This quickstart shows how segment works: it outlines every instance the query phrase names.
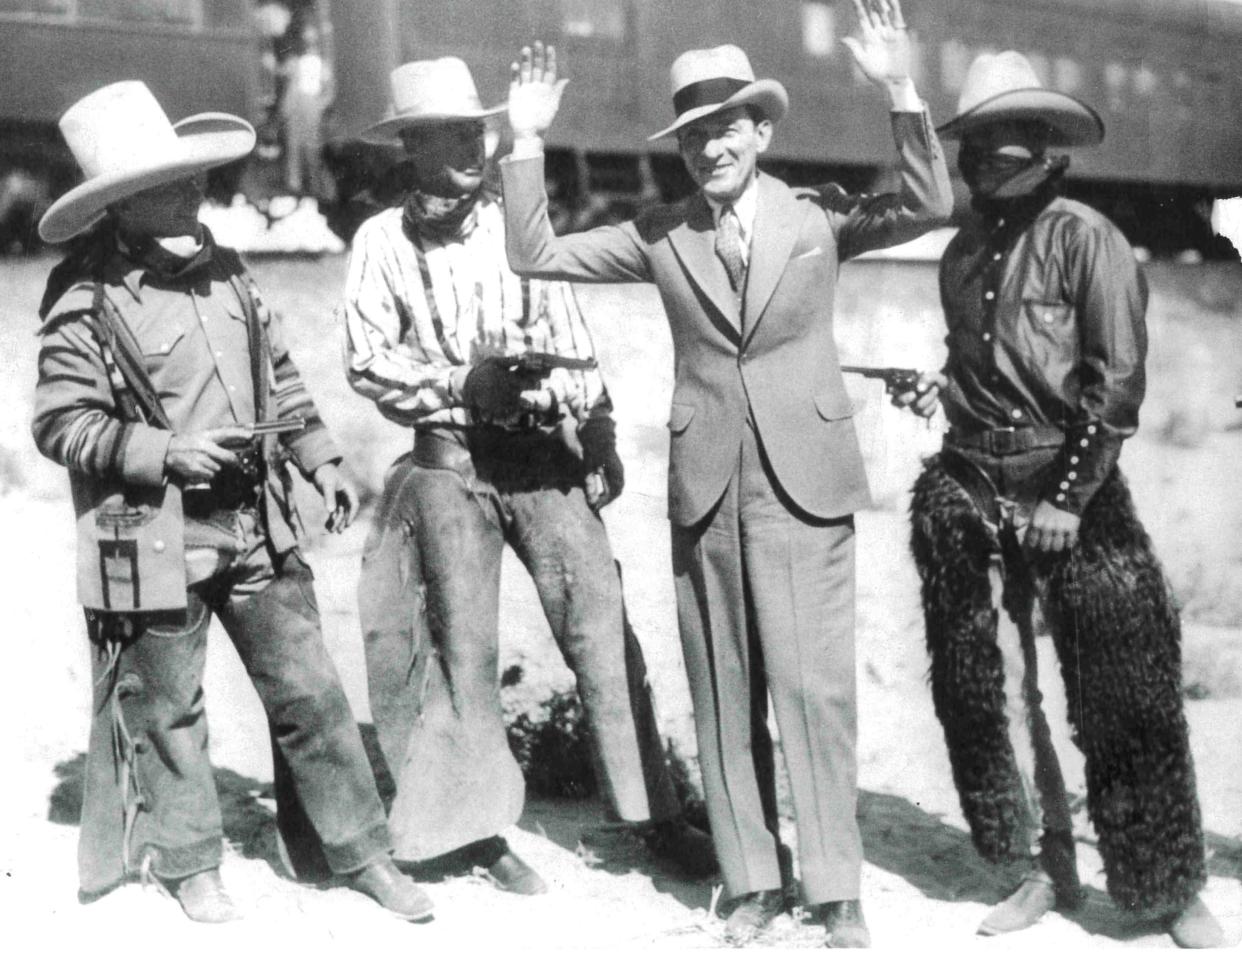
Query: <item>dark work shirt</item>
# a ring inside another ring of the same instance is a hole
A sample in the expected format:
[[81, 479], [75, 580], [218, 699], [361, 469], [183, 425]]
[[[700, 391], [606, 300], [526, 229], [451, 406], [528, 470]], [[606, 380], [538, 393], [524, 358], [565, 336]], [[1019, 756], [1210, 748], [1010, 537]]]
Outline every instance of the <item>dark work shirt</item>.
[[947, 387], [942, 399], [952, 428], [966, 435], [993, 428], [1051, 427], [1064, 430], [1065, 442], [1049, 472], [1042, 499], [1078, 515], [1115, 465], [1123, 440], [1135, 432], [1145, 386], [1147, 288], [1130, 246], [1118, 229], [1095, 209], [1058, 197], [1011, 209], [1004, 216], [975, 214], [948, 246], [941, 263], [940, 290], [948, 328]]

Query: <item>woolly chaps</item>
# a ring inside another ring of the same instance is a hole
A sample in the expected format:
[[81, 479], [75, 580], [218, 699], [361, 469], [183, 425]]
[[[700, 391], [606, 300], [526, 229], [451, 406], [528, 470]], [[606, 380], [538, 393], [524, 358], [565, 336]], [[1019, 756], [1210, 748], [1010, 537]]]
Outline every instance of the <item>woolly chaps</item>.
[[[1039, 556], [1032, 566], [1066, 686], [1073, 740], [1085, 757], [1088, 814], [1097, 832], [1110, 895], [1125, 909], [1155, 918], [1180, 911], [1205, 884], [1203, 836], [1181, 694], [1180, 625], [1166, 580], [1121, 476], [1115, 470], [1091, 501], [1081, 522], [1079, 542], [1073, 553]], [[993, 862], [1025, 856], [1025, 818], [1015, 757], [1008, 733], [1002, 664], [988, 572], [996, 541], [974, 503], [937, 456], [930, 459], [914, 487], [911, 506], [912, 550], [921, 581], [933, 703], [946, 737], [955, 782], [976, 850]]]

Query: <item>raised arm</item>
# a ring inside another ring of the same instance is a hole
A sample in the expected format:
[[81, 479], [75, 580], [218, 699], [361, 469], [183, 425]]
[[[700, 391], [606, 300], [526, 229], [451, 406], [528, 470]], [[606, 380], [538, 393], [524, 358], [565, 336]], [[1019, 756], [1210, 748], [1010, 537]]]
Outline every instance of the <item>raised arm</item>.
[[911, 240], [946, 221], [953, 210], [952, 191], [945, 157], [925, 105], [919, 97], [911, 75], [912, 53], [900, 0], [853, 0], [859, 21], [859, 37], [843, 38], [861, 72], [887, 95], [892, 114], [893, 134], [899, 158], [900, 187], [897, 193], [862, 198], [846, 212], [831, 214], [843, 259], [866, 251]]
[[558, 78], [555, 48], [538, 43], [522, 49], [518, 60], [513, 62], [508, 108], [514, 138], [514, 151], [501, 164], [505, 200], [507, 256], [513, 271], [526, 276], [582, 282], [640, 282], [650, 280], [650, 271], [641, 237], [632, 221], [616, 227], [603, 227], [557, 239], [548, 218], [544, 171], [544, 135], [555, 117], [567, 80]]

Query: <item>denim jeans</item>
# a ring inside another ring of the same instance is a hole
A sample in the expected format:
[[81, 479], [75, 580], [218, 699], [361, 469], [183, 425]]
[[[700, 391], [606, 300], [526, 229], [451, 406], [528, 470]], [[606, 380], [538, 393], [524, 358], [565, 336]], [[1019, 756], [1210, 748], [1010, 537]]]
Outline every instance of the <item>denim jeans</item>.
[[360, 594], [373, 714], [398, 789], [390, 813], [396, 856], [403, 860], [425, 860], [498, 833], [520, 817], [525, 786], [508, 746], [499, 693], [499, 591], [503, 547], [508, 542], [530, 573], [557, 644], [575, 677], [587, 721], [597, 780], [612, 814], [625, 821], [669, 818], [679, 813], [637, 641], [625, 637], [620, 581], [602, 520], [587, 504], [582, 486], [556, 471], [557, 457], [548, 462], [524, 462], [500, 470], [482, 457], [466, 468], [425, 468], [406, 456], [389, 472], [383, 504], [364, 555]]
[[320, 840], [329, 866], [338, 873], [357, 869], [387, 853], [391, 840], [355, 719], [323, 642], [311, 571], [296, 549], [273, 561], [255, 514], [245, 511], [214, 512], [208, 521], [187, 521], [188, 609], [140, 617], [137, 627], [111, 658], [98, 637], [93, 640], [94, 711], [87, 762], [79, 856], [81, 887], [86, 894], [99, 892], [147, 865], [158, 878], [175, 879], [219, 865], [224, 829], [208, 752], [208, 727], [202, 685], [209, 620], [214, 614], [224, 626], [266, 710], [279, 756], [287, 764], [297, 795]]

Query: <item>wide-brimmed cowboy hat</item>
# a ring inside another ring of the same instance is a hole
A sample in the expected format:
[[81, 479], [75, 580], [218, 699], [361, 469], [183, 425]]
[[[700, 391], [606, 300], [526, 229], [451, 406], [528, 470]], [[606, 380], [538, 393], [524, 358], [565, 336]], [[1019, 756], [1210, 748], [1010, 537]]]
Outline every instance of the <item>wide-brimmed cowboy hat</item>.
[[125, 81], [111, 84], [83, 98], [68, 109], [59, 122], [62, 135], [83, 172], [84, 181], [54, 202], [39, 222], [39, 234], [48, 243], [61, 243], [87, 230], [103, 216], [107, 208], [142, 191], [242, 158], [254, 149], [255, 129], [242, 118], [222, 113], [196, 114], [173, 125], [143, 81]]
[[1043, 121], [1050, 129], [1049, 146], [1087, 146], [1100, 144], [1104, 136], [1104, 124], [1095, 110], [1077, 98], [1045, 87], [1027, 58], [1017, 51], [1005, 51], [997, 54], [981, 54], [972, 63], [963, 84], [955, 117], [937, 130], [942, 137], [960, 137], [985, 125], [1014, 121]]
[[504, 112], [508, 106], [504, 103], [490, 108], [483, 107], [470, 71], [464, 61], [455, 57], [444, 57], [439, 59], [408, 62], [390, 73], [391, 104], [387, 117], [365, 130], [361, 136], [366, 141], [389, 142], [398, 138], [402, 130], [414, 126], [438, 122], [482, 119]]
[[772, 122], [778, 121], [788, 109], [788, 95], [782, 83], [769, 79], [756, 80], [746, 53], [734, 45], [723, 45], [715, 48], [691, 50], [680, 55], [673, 63], [670, 69], [673, 104], [677, 116], [673, 124], [650, 136], [647, 140], [652, 141], [671, 135], [690, 122], [721, 110], [741, 105], [755, 105]]

